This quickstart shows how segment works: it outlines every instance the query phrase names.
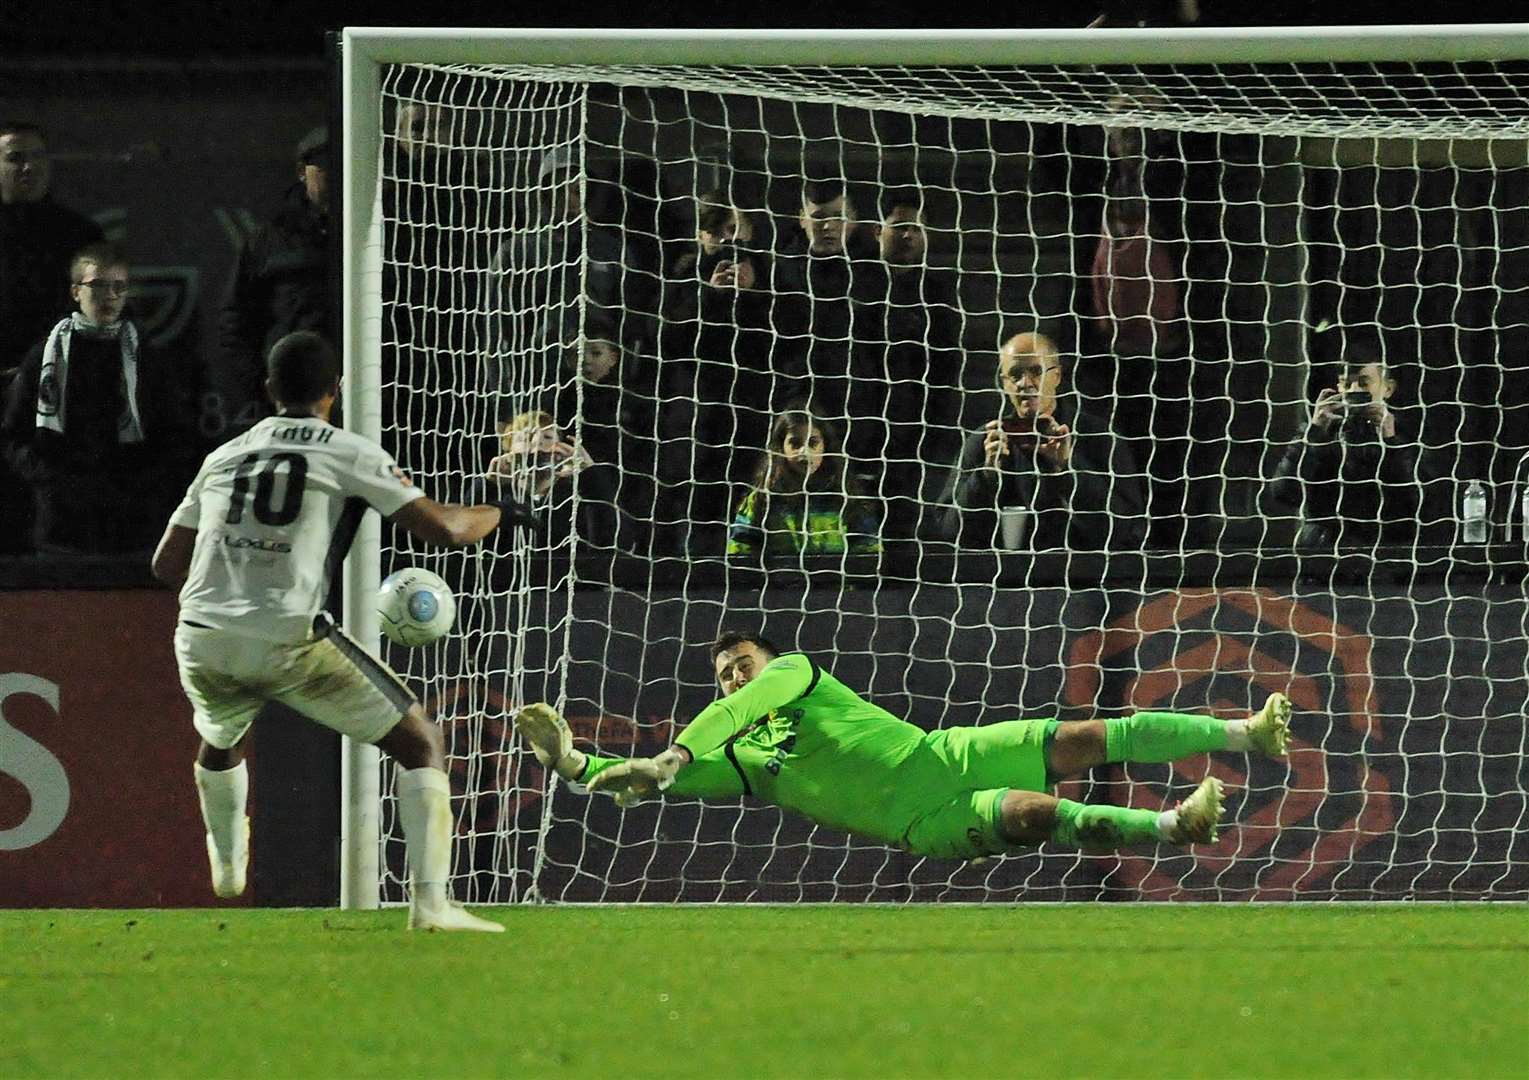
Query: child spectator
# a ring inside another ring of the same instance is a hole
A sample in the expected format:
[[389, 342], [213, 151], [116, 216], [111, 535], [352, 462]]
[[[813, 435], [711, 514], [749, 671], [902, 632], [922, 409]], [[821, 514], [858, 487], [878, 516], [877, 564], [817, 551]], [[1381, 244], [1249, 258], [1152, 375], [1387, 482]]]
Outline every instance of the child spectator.
[[791, 408], [777, 416], [771, 428], [765, 456], [756, 474], [752, 489], [741, 499], [729, 536], [727, 554], [757, 556], [867, 554], [881, 551], [876, 518], [846, 471], [837, 427], [802, 408]]
[[35, 489], [37, 549], [48, 554], [97, 554], [144, 551], [152, 547], [186, 479], [176, 467], [187, 441], [177, 436], [186, 428], [185, 388], [164, 360], [148, 353], [134, 324], [124, 314], [130, 282], [127, 258], [108, 244], [95, 244], [82, 249], [73, 259], [71, 293], [80, 310], [56, 324], [28, 355], [10, 389], [0, 426], [0, 438], [11, 466]]

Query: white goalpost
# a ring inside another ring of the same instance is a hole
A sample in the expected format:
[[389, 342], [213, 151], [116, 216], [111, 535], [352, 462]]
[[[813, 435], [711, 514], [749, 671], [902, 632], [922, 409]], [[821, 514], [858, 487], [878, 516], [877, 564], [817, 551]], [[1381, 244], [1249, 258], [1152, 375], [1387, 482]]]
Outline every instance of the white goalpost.
[[[1529, 25], [1455, 27], [844, 32], [345, 29], [341, 37], [344, 424], [387, 447], [428, 495], [448, 501], [513, 490], [536, 522], [467, 552], [426, 551], [367, 517], [344, 569], [344, 625], [359, 641], [380, 642], [372, 598], [388, 570], [421, 564], [457, 588], [459, 624], [441, 643], [386, 655], [446, 727], [457, 834], [452, 888], [466, 902], [1193, 899], [1529, 899], [1528, 635], [1517, 478], [1529, 441]], [[582, 748], [615, 756], [657, 751], [715, 694], [705, 648], [721, 628], [761, 629], [786, 646], [806, 649], [853, 688], [926, 729], [1051, 714], [1066, 719], [1155, 707], [1238, 715], [1278, 688], [1295, 699], [1297, 747], [1287, 761], [1108, 767], [1063, 788], [1068, 797], [1164, 809], [1212, 769], [1235, 791], [1222, 841], [1197, 850], [1102, 857], [1042, 849], [976, 865], [939, 864], [828, 831], [747, 800], [653, 802], [625, 812], [543, 775], [509, 724], [520, 704], [547, 699], [567, 714]], [[1018, 338], [1055, 344], [1057, 409], [1072, 425], [1071, 457], [992, 497], [979, 478], [981, 430], [1009, 406], [999, 356]], [[402, 845], [387, 771], [374, 749], [345, 742], [341, 906], [362, 908], [402, 899]], [[750, 494], [779, 418], [801, 406], [826, 430], [833, 500]], [[1341, 384], [1347, 398], [1326, 427], [1316, 403]], [[1460, 526], [1479, 493], [1487, 520]]]

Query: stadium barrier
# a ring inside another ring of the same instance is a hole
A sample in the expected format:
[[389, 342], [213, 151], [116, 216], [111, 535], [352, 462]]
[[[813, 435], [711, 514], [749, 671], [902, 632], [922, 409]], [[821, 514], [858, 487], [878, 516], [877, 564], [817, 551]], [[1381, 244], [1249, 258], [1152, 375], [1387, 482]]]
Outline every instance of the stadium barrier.
[[0, 614], [7, 629], [0, 675], [0, 907], [76, 906], [113, 907], [206, 905], [212, 903], [200, 817], [190, 767], [198, 743], [176, 674], [171, 640], [177, 605], [171, 592], [143, 590], [0, 590]]
[[338, 738], [275, 706], [262, 713], [252, 745], [250, 813], [254, 822], [250, 890], [237, 901], [217, 901], [210, 889], [201, 820], [190, 768], [198, 743], [177, 675], [171, 646], [177, 600], [168, 590], [143, 588], [146, 569], [139, 560], [101, 559], [54, 565], [36, 560], [0, 560], [0, 615], [7, 629], [0, 651], [0, 907], [129, 907], [333, 905], [338, 894]]

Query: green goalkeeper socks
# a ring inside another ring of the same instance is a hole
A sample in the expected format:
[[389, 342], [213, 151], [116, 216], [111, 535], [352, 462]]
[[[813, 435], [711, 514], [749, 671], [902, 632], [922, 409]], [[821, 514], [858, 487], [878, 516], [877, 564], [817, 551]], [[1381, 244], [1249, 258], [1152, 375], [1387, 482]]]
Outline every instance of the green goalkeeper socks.
[[1055, 824], [1050, 839], [1055, 842], [1086, 850], [1112, 850], [1124, 847], [1155, 844], [1161, 839], [1159, 828], [1160, 814], [1156, 811], [1095, 804], [1085, 804], [1060, 798], [1055, 811]]
[[1170, 712], [1146, 711], [1123, 718], [1106, 718], [1106, 760], [1110, 762], [1171, 762], [1199, 752], [1228, 749], [1228, 735], [1225, 722], [1214, 717]]

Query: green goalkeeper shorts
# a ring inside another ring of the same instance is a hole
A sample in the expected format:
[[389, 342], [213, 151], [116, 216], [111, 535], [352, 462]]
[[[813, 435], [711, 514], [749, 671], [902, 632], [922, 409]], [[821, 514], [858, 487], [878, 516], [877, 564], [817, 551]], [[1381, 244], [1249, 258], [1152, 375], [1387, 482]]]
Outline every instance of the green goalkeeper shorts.
[[1010, 789], [1038, 792], [1050, 790], [1046, 754], [1058, 726], [1057, 720], [1015, 720], [981, 727], [952, 728], [930, 734], [920, 754], [920, 782], [910, 785], [905, 807], [912, 812], [899, 844], [906, 851], [932, 858], [967, 859], [1004, 853], [1010, 849], [999, 830], [1002, 799]]

